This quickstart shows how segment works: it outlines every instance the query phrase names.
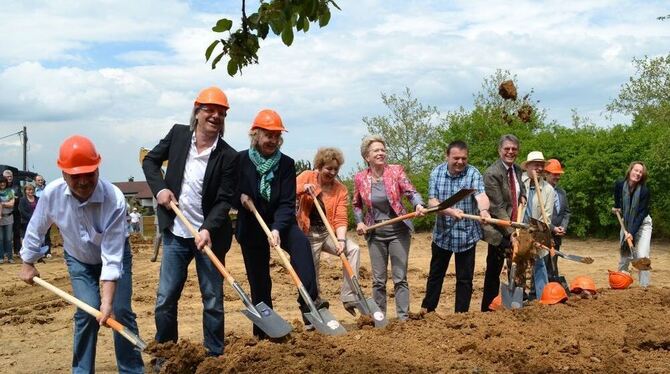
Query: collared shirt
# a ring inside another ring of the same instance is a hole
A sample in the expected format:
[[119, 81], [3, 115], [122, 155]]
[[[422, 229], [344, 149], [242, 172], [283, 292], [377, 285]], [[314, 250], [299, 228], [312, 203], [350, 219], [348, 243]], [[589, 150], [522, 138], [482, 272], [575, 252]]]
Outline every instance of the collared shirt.
[[43, 186], [37, 186], [36, 184], [35, 189], [35, 196], [39, 197], [37, 198], [41, 197], [41, 196], [43, 192], [45, 187]]
[[[197, 230], [204, 224], [204, 215], [202, 207], [202, 193], [205, 173], [211, 153], [215, 150], [218, 142], [218, 137], [211, 147], [205, 149], [200, 153], [197, 152], [195, 133], [194, 131], [185, 166], [180, 195], [177, 197], [180, 209], [191, 225]], [[184, 238], [193, 238], [193, 236], [184, 224], [176, 216], [171, 231], [175, 235]]]
[[91, 197], [86, 202], [80, 202], [72, 193], [64, 180], [60, 177], [46, 187], [28, 225], [20, 254], [23, 261], [33, 263], [43, 256], [49, 248], [40, 246], [49, 227], [53, 224], [57, 225], [63, 240], [64, 250], [80, 262], [93, 265], [102, 263], [101, 280], [116, 280], [121, 277], [123, 270], [122, 260], [127, 233], [125, 224], [126, 202], [122, 193], [117, 187], [106, 181], [100, 179]]
[[[476, 190], [474, 194], [462, 200], [452, 207], [460, 209], [467, 214], [478, 214], [477, 202], [475, 196], [485, 192], [482, 174], [474, 167], [468, 164], [461, 174], [454, 175], [450, 174], [447, 163], [443, 163], [435, 168], [431, 173], [429, 181], [429, 198], [434, 198], [441, 202], [463, 188], [472, 188]], [[438, 215], [436, 221], [433, 232], [433, 241], [441, 248], [457, 253], [470, 249], [482, 236], [482, 230], [479, 222], [467, 219], [457, 220], [451, 216]]]

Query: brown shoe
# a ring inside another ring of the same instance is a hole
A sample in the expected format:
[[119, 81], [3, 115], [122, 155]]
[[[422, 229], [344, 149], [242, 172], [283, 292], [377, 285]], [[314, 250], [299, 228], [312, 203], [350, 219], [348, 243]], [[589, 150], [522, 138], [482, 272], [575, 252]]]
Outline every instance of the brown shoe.
[[346, 301], [348, 302], [343, 302], [344, 309], [353, 316], [356, 316], [356, 306], [357, 306], [356, 302], [352, 301]]

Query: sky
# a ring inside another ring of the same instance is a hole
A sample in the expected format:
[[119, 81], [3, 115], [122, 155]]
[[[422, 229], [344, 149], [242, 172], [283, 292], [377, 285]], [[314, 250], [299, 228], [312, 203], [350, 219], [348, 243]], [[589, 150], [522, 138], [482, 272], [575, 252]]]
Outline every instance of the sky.
[[[140, 147], [153, 148], [175, 123], [188, 123], [193, 101], [201, 89], [215, 84], [226, 92], [231, 107], [227, 115], [225, 139], [239, 151], [249, 146], [247, 133], [256, 112], [267, 107], [278, 111], [288, 129], [282, 151], [295, 159], [311, 160], [319, 146], [337, 146], [346, 154], [342, 174], [350, 173], [361, 161], [359, 143], [367, 131], [362, 118], [388, 114], [380, 94], [402, 94], [406, 86], [423, 105], [436, 106], [442, 114], [462, 108], [472, 108], [473, 95], [481, 90], [483, 80], [502, 68], [516, 75], [520, 93], [534, 91], [533, 96], [547, 112], [547, 118], [569, 126], [572, 108], [601, 127], [628, 120], [621, 116], [609, 120], [603, 111], [635, 70], [631, 59], [667, 55], [670, 42], [670, 21], [657, 21], [657, 17], [670, 14], [667, 1], [484, 1], [338, 0], [341, 11], [334, 10], [329, 25], [321, 30], [314, 23], [307, 34], [297, 33], [292, 46], [286, 48], [274, 34], [260, 44], [259, 64], [245, 68], [241, 76], [228, 77], [224, 64], [214, 71], [204, 59], [204, 50], [218, 35], [210, 30], [219, 18], [227, 17], [239, 23], [241, 1], [111, 0], [89, 1], [3, 1], [0, 6], [0, 137], [28, 129], [27, 169], [43, 174], [49, 182], [61, 175], [55, 164], [60, 143], [74, 133], [91, 137], [102, 156], [101, 176], [109, 181], [145, 180], [138, 159]], [[23, 166], [22, 144], [18, 134], [0, 140], [0, 164]], [[248, 14], [258, 2], [247, 1]]]

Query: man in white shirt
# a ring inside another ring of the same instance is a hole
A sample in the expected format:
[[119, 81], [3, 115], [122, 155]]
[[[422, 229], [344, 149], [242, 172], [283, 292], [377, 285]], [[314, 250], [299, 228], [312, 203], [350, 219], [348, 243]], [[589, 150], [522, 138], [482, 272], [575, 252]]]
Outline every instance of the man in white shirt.
[[[209, 355], [216, 356], [223, 354], [224, 340], [223, 278], [206, 254], [201, 251], [208, 244], [222, 263], [232, 241], [232, 227], [228, 215], [237, 178], [237, 152], [223, 140], [225, 119], [229, 106], [225, 94], [218, 87], [211, 87], [202, 91], [193, 104], [190, 126], [175, 124], [169, 132], [145, 157], [142, 164], [146, 179], [159, 204], [157, 212], [163, 243], [163, 250], [155, 312], [156, 333], [155, 340], [159, 343], [178, 340], [178, 302], [186, 281], [188, 266], [194, 259], [203, 305], [203, 325], [204, 345]], [[170, 205], [171, 201], [177, 204], [187, 219], [199, 232], [199, 239], [195, 238], [176, 216]], [[158, 359], [153, 366], [158, 371], [164, 360]], [[160, 171], [165, 160], [169, 162], [165, 174]]]
[[132, 232], [139, 233], [140, 231], [140, 222], [141, 214], [139, 213], [137, 208], [133, 208], [131, 213], [129, 214], [130, 218], [130, 223]]
[[[42, 247], [43, 237], [52, 223], [57, 225], [63, 238], [64, 255], [71, 281], [74, 296], [100, 311], [101, 315], [96, 319], [78, 308], [74, 316], [74, 341], [72, 367], [72, 373], [94, 373], [97, 335], [100, 326], [113, 314], [118, 321], [137, 335], [138, 330], [134, 314], [131, 307], [132, 283], [132, 256], [125, 226], [126, 205], [124, 197], [120, 190], [110, 183], [99, 178], [98, 168], [101, 158], [92, 142], [86, 137], [75, 135], [66, 139], [61, 146], [57, 163], [64, 178], [53, 181], [45, 189], [28, 226], [20, 253], [23, 263], [19, 276], [24, 281], [32, 285], [34, 276], [40, 276], [33, 263], [46, 254], [47, 247]], [[125, 373], [144, 373], [144, 367], [141, 355], [130, 342], [114, 331], [114, 342], [118, 371]]]

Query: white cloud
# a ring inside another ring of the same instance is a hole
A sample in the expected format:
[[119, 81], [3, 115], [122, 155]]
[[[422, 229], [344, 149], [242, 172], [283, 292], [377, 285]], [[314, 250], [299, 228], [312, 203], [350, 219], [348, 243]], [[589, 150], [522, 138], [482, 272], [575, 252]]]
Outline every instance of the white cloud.
[[[347, 158], [345, 173], [359, 161], [358, 145], [366, 130], [360, 118], [386, 113], [379, 93], [401, 93], [407, 85], [422, 102], [445, 111], [472, 104], [472, 94], [480, 90], [482, 80], [500, 67], [518, 75], [520, 90], [526, 93], [532, 88], [551, 118], [569, 125], [571, 107], [605, 125], [600, 112], [632, 73], [631, 57], [666, 54], [670, 31], [667, 24], [654, 18], [668, 12], [664, 2], [604, 1], [566, 2], [554, 1], [491, 2], [395, 1], [367, 0], [341, 4], [343, 11], [334, 11], [330, 26], [320, 30], [315, 24], [308, 34], [297, 33], [293, 46], [287, 49], [274, 34], [261, 43], [260, 64], [245, 68], [241, 77], [228, 77], [224, 65], [213, 71], [204, 60], [204, 49], [217, 36], [209, 30], [217, 19], [226, 16], [236, 19], [239, 15], [200, 12], [198, 2], [175, 1], [7, 2], [0, 5], [0, 78], [0, 135], [17, 131], [24, 123], [29, 127], [30, 164], [51, 178], [59, 173], [53, 166], [58, 143], [69, 134], [80, 133], [93, 137], [106, 159], [102, 169], [112, 179], [142, 176], [135, 156], [140, 146], [153, 147], [174, 123], [188, 121], [190, 108], [199, 89], [215, 84], [225, 89], [231, 104], [225, 136], [236, 149], [246, 148], [248, 126], [259, 109], [269, 107], [280, 112], [288, 128], [284, 151], [296, 159], [311, 159], [317, 146], [330, 145], [342, 147]], [[3, 155], [14, 164], [20, 165], [20, 144], [7, 144]]]

